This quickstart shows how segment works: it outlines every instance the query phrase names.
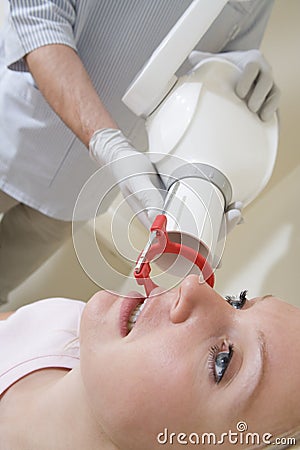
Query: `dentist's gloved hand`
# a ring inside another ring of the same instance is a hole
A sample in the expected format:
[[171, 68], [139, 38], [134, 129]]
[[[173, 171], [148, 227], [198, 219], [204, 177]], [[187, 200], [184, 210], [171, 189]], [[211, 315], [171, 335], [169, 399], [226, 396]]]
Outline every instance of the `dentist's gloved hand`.
[[149, 228], [158, 213], [158, 209], [161, 209], [163, 205], [163, 198], [158, 189], [162, 189], [162, 185], [156, 171], [149, 158], [144, 154], [134, 149], [130, 143], [120, 130], [107, 128], [95, 132], [90, 140], [89, 147], [90, 156], [102, 166], [110, 163], [110, 169], [114, 180], [118, 185], [124, 197], [145, 227]]
[[250, 110], [257, 114], [264, 121], [270, 120], [279, 107], [280, 92], [273, 79], [271, 68], [258, 49], [252, 50], [227, 52], [214, 54], [205, 52], [195, 51], [191, 52], [188, 59], [193, 66], [204, 60], [211, 57], [217, 57], [231, 62], [241, 69], [242, 73], [235, 88], [236, 95], [246, 102]]

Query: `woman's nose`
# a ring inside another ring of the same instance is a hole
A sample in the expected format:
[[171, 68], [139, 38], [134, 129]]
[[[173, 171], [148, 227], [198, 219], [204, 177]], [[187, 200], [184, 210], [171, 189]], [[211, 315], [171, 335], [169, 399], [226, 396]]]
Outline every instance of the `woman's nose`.
[[199, 282], [199, 277], [196, 275], [189, 275], [181, 284], [179, 289], [180, 291], [177, 299], [172, 306], [170, 312], [170, 318], [173, 323], [178, 323], [186, 321], [190, 316], [197, 313], [197, 311], [201, 311], [201, 315], [208, 317], [210, 316], [217, 320], [218, 315], [226, 313], [230, 309], [223, 298], [206, 283]]

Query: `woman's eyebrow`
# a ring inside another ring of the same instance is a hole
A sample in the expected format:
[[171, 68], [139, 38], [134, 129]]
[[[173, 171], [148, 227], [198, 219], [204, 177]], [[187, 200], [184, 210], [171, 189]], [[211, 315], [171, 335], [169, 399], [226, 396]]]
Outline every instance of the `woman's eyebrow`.
[[260, 298], [258, 301], [262, 301], [270, 297], [273, 297], [275, 295], [271, 294], [267, 294], [261, 297]]
[[249, 304], [252, 306], [254, 306], [259, 303], [263, 301], [268, 298], [274, 297], [274, 295], [272, 294], [266, 294], [266, 295], [259, 297], [254, 298], [256, 299], [251, 299], [249, 300]]
[[[258, 375], [252, 387], [252, 388], [248, 394], [244, 399], [244, 401], [251, 404], [252, 402], [257, 396], [264, 382], [266, 371], [267, 352], [266, 347], [266, 339], [264, 333], [260, 330], [257, 335], [257, 339], [260, 359], [260, 366], [258, 370]], [[260, 299], [263, 300], [263, 298]]]
[[[263, 332], [259, 331], [257, 334], [257, 360], [256, 365], [253, 360], [253, 367], [248, 367], [247, 375], [247, 379], [244, 379], [242, 389], [238, 391], [239, 402], [243, 411], [250, 405], [251, 405], [258, 395], [260, 390], [263, 388], [265, 379], [266, 369], [267, 354], [266, 347], [266, 341], [265, 336]], [[234, 407], [236, 410], [236, 402]], [[247, 386], [247, 389], [244, 387]]]
[[[266, 347], [266, 340], [265, 335], [262, 331], [258, 331], [258, 342], [261, 359], [261, 363], [260, 374], [259, 378], [254, 390], [251, 395], [251, 396], [255, 394], [260, 387], [265, 377], [266, 369], [267, 354]], [[262, 300], [268, 297], [266, 296], [261, 298], [263, 299]]]

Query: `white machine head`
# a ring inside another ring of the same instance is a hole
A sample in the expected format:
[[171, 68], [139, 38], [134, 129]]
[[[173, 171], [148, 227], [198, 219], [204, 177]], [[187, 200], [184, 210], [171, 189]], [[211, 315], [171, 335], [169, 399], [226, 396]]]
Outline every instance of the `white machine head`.
[[[272, 173], [276, 158], [278, 142], [278, 125], [276, 115], [269, 122], [262, 122], [259, 117], [248, 109], [245, 103], [236, 96], [234, 89], [241, 70], [229, 62], [216, 58], [210, 58], [202, 62], [187, 74], [179, 79], [174, 78], [174, 72], [186, 57], [227, 2], [223, 0], [215, 1], [199, 0], [192, 3], [185, 16], [174, 27], [122, 99], [132, 111], [146, 118], [145, 122], [149, 141], [149, 156], [156, 167], [167, 189], [166, 205], [164, 213], [167, 218], [167, 230], [170, 240], [192, 248], [204, 256], [213, 268], [217, 266], [221, 251], [219, 243], [222, 228], [225, 223], [224, 214], [230, 203], [240, 201], [246, 206], [257, 197], [267, 183]], [[175, 259], [174, 255], [163, 255], [156, 262], [161, 266], [177, 274], [187, 274], [181, 263], [174, 263]], [[207, 26], [186, 40], [185, 31], [198, 29], [195, 25], [203, 8], [206, 12]], [[175, 51], [171, 44], [181, 41], [188, 42], [185, 49]], [[161, 67], [162, 61], [162, 54], [165, 69]]]

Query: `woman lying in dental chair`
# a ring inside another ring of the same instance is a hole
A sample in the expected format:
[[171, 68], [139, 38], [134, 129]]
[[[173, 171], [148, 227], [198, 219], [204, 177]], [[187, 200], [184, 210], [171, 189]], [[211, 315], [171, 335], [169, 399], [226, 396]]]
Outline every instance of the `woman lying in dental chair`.
[[237, 297], [222, 297], [206, 284], [199, 284], [198, 276], [190, 275], [175, 289], [163, 292], [159, 287], [140, 309], [143, 299], [136, 293], [120, 298], [105, 291], [98, 292], [86, 303], [61, 298], [45, 300], [23, 307], [9, 316], [2, 314], [0, 326], [0, 422], [1, 450], [119, 449], [124, 450], [150, 450], [162, 447], [171, 449], [200, 447], [207, 449], [219, 443], [224, 448], [267, 448], [290, 448], [284, 442], [294, 443], [300, 428], [300, 393], [299, 384], [300, 362], [298, 349], [300, 345], [300, 310], [270, 295], [247, 300], [245, 290]]

